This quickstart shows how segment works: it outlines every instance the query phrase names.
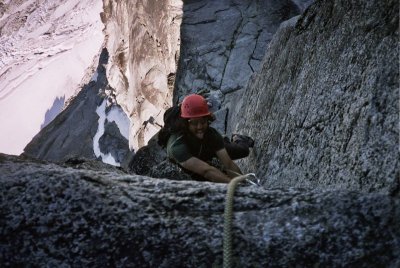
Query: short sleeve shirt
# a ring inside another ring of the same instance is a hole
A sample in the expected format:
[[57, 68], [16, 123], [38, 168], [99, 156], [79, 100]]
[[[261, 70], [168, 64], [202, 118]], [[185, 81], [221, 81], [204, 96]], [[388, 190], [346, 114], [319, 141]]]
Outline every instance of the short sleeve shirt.
[[210, 161], [214, 157], [216, 156], [216, 152], [224, 148], [224, 144], [222, 136], [218, 132], [218, 131], [211, 127], [208, 127], [203, 139], [199, 139], [193, 135], [189, 134], [172, 134], [169, 139], [167, 145], [167, 153], [169, 158], [179, 163], [183, 162], [187, 160], [192, 157], [198, 158], [206, 162]]

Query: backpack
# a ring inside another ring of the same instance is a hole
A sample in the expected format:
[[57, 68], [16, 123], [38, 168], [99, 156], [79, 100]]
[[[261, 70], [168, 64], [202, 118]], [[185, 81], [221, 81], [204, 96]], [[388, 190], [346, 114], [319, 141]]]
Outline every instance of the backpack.
[[163, 147], [166, 147], [168, 140], [172, 133], [180, 131], [179, 126], [179, 121], [181, 120], [180, 113], [180, 105], [176, 105], [171, 107], [166, 110], [163, 116], [164, 125], [160, 130], [158, 134], [158, 144]]

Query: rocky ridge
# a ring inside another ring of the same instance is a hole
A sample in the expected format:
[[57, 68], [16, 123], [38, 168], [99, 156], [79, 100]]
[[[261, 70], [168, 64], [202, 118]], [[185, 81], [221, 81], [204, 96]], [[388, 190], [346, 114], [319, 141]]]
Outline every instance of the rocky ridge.
[[[127, 139], [122, 135], [120, 130], [114, 122], [103, 121], [99, 120], [99, 109], [103, 107], [103, 113], [106, 114], [112, 109], [120, 109], [122, 116], [126, 115], [115, 101], [112, 95], [106, 95], [111, 93], [106, 74], [106, 68], [109, 58], [108, 50], [104, 49], [100, 56], [97, 70], [91, 81], [81, 90], [77, 96], [70, 101], [70, 105], [37, 135], [32, 140], [25, 148], [24, 155], [39, 159], [57, 162], [62, 162], [75, 157], [90, 159], [97, 159], [107, 162], [104, 155], [111, 154], [114, 160], [110, 163], [121, 164], [130, 152]], [[104, 127], [104, 133], [99, 133], [99, 129]]]

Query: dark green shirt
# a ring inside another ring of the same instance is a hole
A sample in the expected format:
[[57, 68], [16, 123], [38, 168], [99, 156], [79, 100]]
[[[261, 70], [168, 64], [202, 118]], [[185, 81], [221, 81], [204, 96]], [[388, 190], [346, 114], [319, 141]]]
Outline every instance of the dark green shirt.
[[224, 148], [223, 138], [218, 132], [218, 131], [209, 126], [204, 135], [204, 139], [199, 139], [190, 133], [185, 135], [183, 134], [172, 134], [168, 140], [167, 147], [167, 151], [168, 157], [176, 162], [180, 163], [185, 161], [192, 157], [198, 158], [206, 162], [211, 161], [213, 157], [216, 157], [216, 152]]

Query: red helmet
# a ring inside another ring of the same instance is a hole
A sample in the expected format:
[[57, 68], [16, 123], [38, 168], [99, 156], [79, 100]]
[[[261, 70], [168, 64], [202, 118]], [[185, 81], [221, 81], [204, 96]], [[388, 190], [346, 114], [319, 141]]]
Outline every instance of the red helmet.
[[185, 97], [181, 105], [181, 117], [184, 118], [196, 118], [210, 115], [211, 114], [208, 109], [207, 101], [201, 96], [196, 94], [192, 94]]

